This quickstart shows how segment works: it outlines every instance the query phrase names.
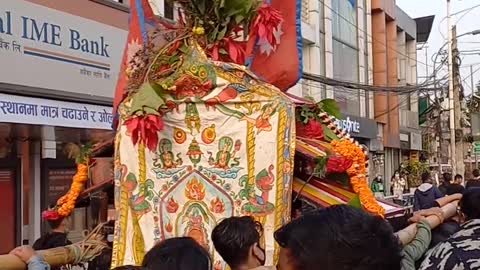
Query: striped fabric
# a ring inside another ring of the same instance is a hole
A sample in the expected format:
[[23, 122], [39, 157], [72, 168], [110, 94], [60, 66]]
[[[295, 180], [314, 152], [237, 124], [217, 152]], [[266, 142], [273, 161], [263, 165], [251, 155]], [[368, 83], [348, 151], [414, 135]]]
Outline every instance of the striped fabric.
[[[309, 201], [322, 207], [326, 207], [339, 204], [346, 204], [354, 198], [356, 194], [352, 191], [346, 188], [336, 184], [321, 180], [317, 178], [313, 178], [307, 183], [298, 177], [294, 177], [293, 186], [293, 191]], [[314, 158], [326, 155], [327, 144], [323, 142], [306, 138], [296, 137], [296, 152], [310, 158]], [[386, 216], [390, 217], [402, 214], [405, 212], [404, 208], [400, 206], [382, 200], [378, 200], [380, 205], [385, 209]]]

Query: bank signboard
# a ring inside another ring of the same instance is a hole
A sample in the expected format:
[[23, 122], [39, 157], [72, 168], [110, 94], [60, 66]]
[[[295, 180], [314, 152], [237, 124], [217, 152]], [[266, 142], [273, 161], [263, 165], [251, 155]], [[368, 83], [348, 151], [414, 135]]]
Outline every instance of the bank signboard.
[[97, 22], [52, 9], [23, 0], [2, 0], [0, 10], [0, 83], [16, 85], [67, 92], [75, 94], [95, 96], [105, 98], [112, 98], [113, 96], [127, 33], [127, 31]]

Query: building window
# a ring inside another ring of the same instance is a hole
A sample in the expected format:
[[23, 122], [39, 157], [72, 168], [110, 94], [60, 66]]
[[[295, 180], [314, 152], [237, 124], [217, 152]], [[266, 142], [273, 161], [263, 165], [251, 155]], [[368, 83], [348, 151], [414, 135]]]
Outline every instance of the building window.
[[333, 18], [332, 23], [333, 33], [333, 37], [340, 41], [341, 41], [350, 45], [356, 47], [357, 43], [357, 9], [356, 0], [332, 0], [332, 14]]
[[[358, 82], [358, 50], [348, 46], [336, 40], [333, 40], [333, 78], [345, 81]], [[360, 115], [360, 100], [359, 91], [345, 88], [335, 88], [334, 95], [342, 111], [348, 114]]]
[[[359, 64], [357, 14], [357, 5], [356, 0], [332, 0], [332, 16], [333, 42], [333, 77], [340, 80], [354, 82], [359, 82]], [[334, 96], [343, 112], [349, 114], [360, 115], [360, 94], [358, 90], [352, 90], [344, 88], [334, 88]]]

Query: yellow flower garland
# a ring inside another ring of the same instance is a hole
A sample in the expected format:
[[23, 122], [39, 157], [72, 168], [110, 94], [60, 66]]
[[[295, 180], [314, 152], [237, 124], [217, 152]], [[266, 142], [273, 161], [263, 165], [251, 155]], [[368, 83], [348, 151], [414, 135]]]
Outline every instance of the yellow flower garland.
[[385, 210], [378, 202], [370, 189], [368, 184], [366, 164], [367, 160], [362, 148], [350, 140], [348, 139], [342, 139], [340, 140], [335, 140], [331, 142], [332, 147], [335, 152], [353, 161], [352, 166], [346, 171], [350, 178], [350, 182], [354, 192], [359, 195], [360, 201], [365, 210], [371, 213], [382, 217], [383, 218], [385, 214]]

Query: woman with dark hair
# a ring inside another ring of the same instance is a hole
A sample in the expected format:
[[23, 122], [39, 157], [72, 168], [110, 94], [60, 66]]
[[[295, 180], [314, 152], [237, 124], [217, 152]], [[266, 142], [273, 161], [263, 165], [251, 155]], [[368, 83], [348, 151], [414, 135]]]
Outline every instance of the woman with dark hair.
[[284, 270], [336, 270], [340, 269], [359, 270], [385, 269], [394, 270], [400, 270], [402, 257], [400, 243], [393, 233], [392, 229], [382, 218], [369, 215], [358, 209], [344, 205], [338, 205], [304, 215], [279, 229], [274, 236], [281, 248], [277, 269]]
[[209, 253], [193, 239], [189, 237], [182, 237], [178, 238], [173, 238], [164, 240], [152, 248], [145, 256], [143, 262], [143, 266], [145, 270], [161, 270], [165, 269], [172, 270], [211, 270], [212, 266]]

